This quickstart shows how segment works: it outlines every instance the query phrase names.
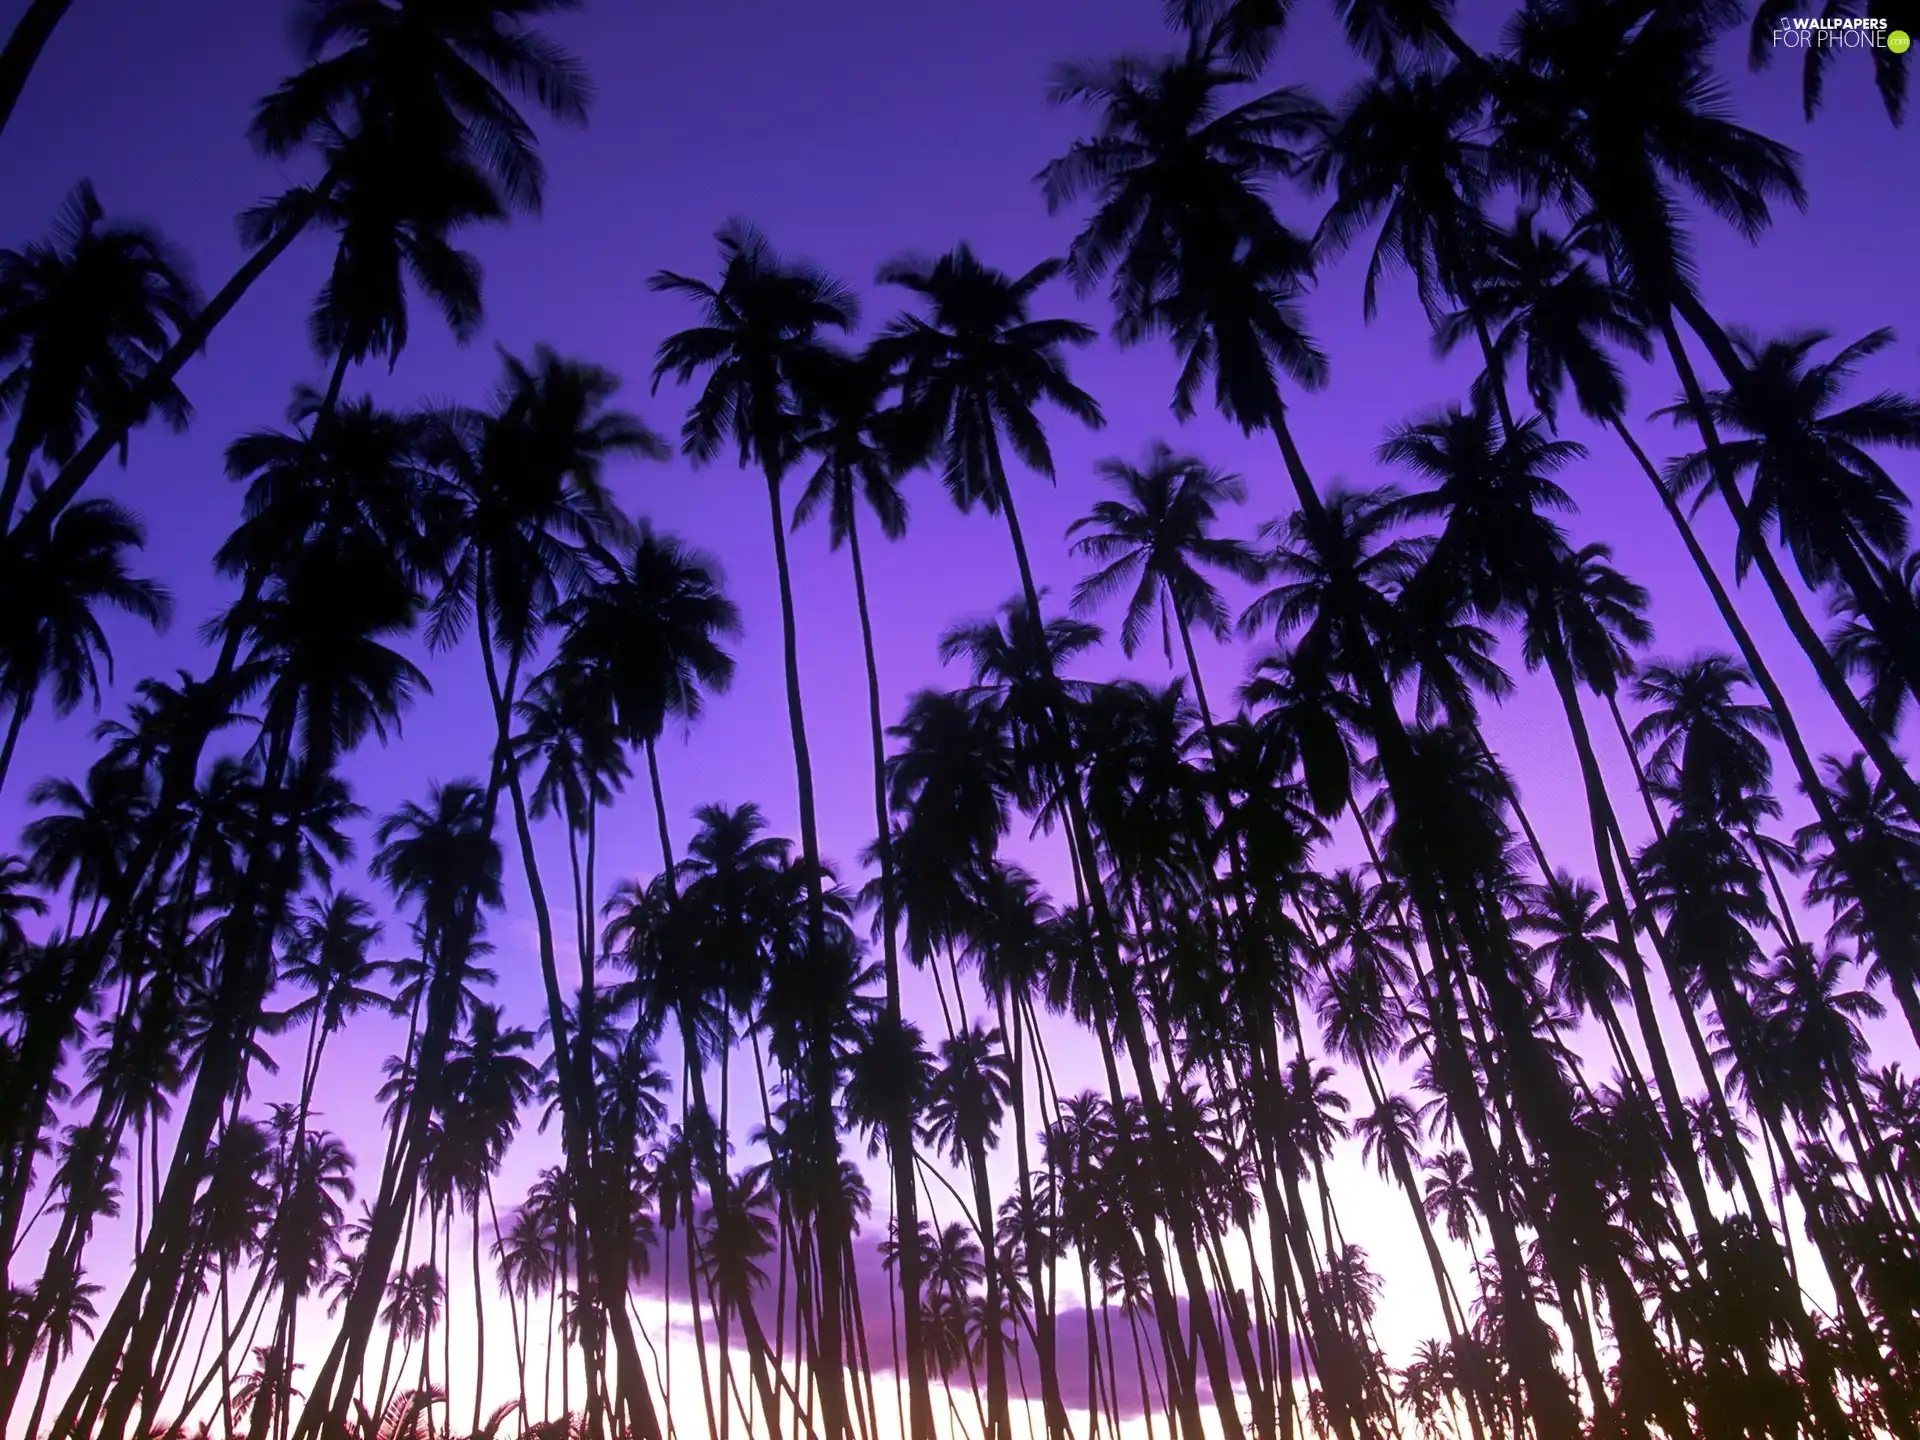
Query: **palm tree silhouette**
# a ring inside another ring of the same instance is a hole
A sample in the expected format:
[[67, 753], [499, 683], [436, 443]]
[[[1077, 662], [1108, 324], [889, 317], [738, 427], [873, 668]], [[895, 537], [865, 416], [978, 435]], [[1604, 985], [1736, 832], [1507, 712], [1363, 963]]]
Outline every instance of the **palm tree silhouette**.
[[[312, 148], [332, 163], [211, 300], [195, 314], [148, 370], [125, 408], [97, 425], [15, 529], [44, 523], [70, 502], [106, 457], [171, 387], [176, 377], [248, 291], [315, 219], [341, 179], [340, 160], [364, 165], [370, 151], [381, 146], [420, 165], [439, 191], [451, 175], [468, 189], [453, 211], [474, 212], [470, 179], [484, 176], [510, 209], [538, 210], [545, 176], [531, 127], [514, 105], [513, 96], [531, 98], [558, 120], [583, 123], [591, 93], [577, 61], [531, 23], [542, 15], [573, 8], [578, 0], [495, 0], [454, 12], [420, 0], [325, 0], [302, 15], [297, 39], [308, 63], [257, 105], [250, 134], [265, 156], [280, 162]], [[366, 137], [362, 153], [344, 157], [338, 148], [346, 137]], [[369, 297], [334, 296], [340, 306], [378, 304]], [[433, 229], [436, 212], [428, 205], [424, 217]]]
[[66, 716], [86, 698], [99, 703], [101, 663], [112, 677], [112, 653], [96, 612], [111, 606], [161, 629], [171, 617], [171, 596], [161, 583], [128, 573], [126, 552], [144, 547], [146, 530], [133, 514], [112, 501], [95, 499], [67, 508], [42, 539], [29, 545], [10, 561], [0, 585], [0, 602], [6, 617], [0, 624], [0, 697], [8, 712], [7, 729], [0, 743], [0, 787], [4, 784], [24, 722], [43, 688], [51, 689], [55, 715]]
[[[65, 200], [48, 239], [0, 255], [0, 366], [13, 366], [0, 376], [0, 410], [16, 416], [0, 490], [0, 532], [10, 527], [34, 460], [61, 467], [75, 455], [84, 427], [142, 423], [153, 412], [175, 431], [184, 430], [192, 409], [177, 387], [167, 380], [141, 394], [171, 339], [189, 326], [199, 302], [184, 260], [151, 226], [108, 221], [91, 183], [82, 181]], [[0, 126], [7, 102], [0, 98]]]

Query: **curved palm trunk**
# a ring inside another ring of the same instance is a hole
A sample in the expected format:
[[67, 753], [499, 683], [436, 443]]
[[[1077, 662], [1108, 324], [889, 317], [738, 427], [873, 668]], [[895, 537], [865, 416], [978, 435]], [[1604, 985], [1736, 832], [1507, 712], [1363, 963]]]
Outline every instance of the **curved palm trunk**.
[[[1230, 1364], [1208, 1302], [1205, 1275], [1189, 1228], [1177, 1224], [1171, 1227], [1199, 1347], [1204, 1354], [1222, 1428], [1228, 1440], [1244, 1440], [1244, 1430], [1234, 1400]], [[1136, 997], [1122, 985], [1110, 984], [1116, 1019], [1148, 1122], [1157, 1158], [1170, 1174], [1178, 1167]], [[1112, 977], [1122, 975], [1114, 920], [1098, 870], [1097, 854], [1075, 771], [1068, 762], [1062, 766], [1070, 823], [1097, 940]], [[1039, 595], [997, 443], [990, 448], [991, 474], [1016, 555], [1025, 603], [1034, 626], [1042, 624]], [[1044, 642], [1036, 647], [1050, 687], [1056, 682]], [[1055, 733], [1064, 747], [1069, 732], [1056, 716]], [[1157, 1251], [1158, 1242], [1147, 1225], [1143, 1236]], [[1191, 1420], [1198, 1434], [1198, 1414]]]
[[[903, 1023], [897, 929], [892, 880], [892, 845], [885, 786], [885, 753], [881, 693], [861, 548], [857, 504], [849, 507], [847, 531], [866, 670], [878, 855], [880, 870], [886, 1019], [896, 1029]], [[911, 1413], [909, 1440], [933, 1440], [933, 1413], [926, 1369], [921, 1264], [917, 1245], [901, 1245], [898, 1266]], [[918, 1234], [918, 1202], [912, 1151], [914, 1143], [911, 1114], [889, 1113], [886, 1123], [897, 1233], [906, 1236]]]
[[[69, 8], [72, 0], [34, 0], [21, 17], [0, 54], [0, 132], [4, 131], [32, 70], [52, 33]], [[0, 510], [0, 527], [5, 525], [6, 512]]]
[[[509, 758], [505, 766], [517, 837], [534, 913], [562, 1106], [563, 1136], [568, 1162], [575, 1180], [589, 1191], [581, 1208], [582, 1249], [594, 1259], [602, 1311], [614, 1342], [621, 1405], [628, 1407], [645, 1440], [661, 1440], [662, 1433], [627, 1314], [625, 1272], [616, 1246], [591, 1243], [593, 1228], [605, 1218], [592, 1180], [595, 1173], [591, 1106], [592, 1080], [584, 1036], [577, 1045], [570, 1039], [561, 989], [552, 917], [533, 844], [528, 808], [517, 765]], [[482, 647], [503, 739], [509, 722], [509, 697], [499, 688], [488, 637], [482, 632]], [[589, 1422], [598, 1420], [598, 1404], [589, 1398]]]

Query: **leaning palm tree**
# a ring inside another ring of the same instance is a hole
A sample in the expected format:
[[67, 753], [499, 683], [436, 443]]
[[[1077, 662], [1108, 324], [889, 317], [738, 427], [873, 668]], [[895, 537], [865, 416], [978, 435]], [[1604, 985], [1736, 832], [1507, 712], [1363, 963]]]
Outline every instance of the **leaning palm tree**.
[[94, 499], [71, 506], [56, 519], [44, 537], [29, 542], [0, 569], [0, 700], [8, 714], [4, 739], [0, 741], [0, 787], [4, 784], [24, 722], [44, 688], [50, 689], [55, 713], [64, 717], [89, 697], [98, 706], [101, 666], [112, 676], [112, 654], [97, 612], [112, 607], [162, 629], [171, 615], [171, 597], [160, 583], [128, 573], [127, 552], [144, 547], [145, 528], [133, 514], [110, 500]]
[[1920, 828], [1896, 810], [1891, 787], [1883, 776], [1871, 776], [1861, 755], [1844, 761], [1829, 757], [1824, 791], [1841, 833], [1839, 844], [1823, 823], [1806, 825], [1795, 835], [1800, 851], [1812, 861], [1809, 898], [1834, 907], [1834, 932], [1858, 941], [1871, 978], [1889, 983], [1911, 1030], [1920, 1041], [1920, 898]]
[[[1520, 367], [1529, 397], [1551, 427], [1555, 425], [1559, 399], [1569, 386], [1582, 413], [1613, 430], [1632, 456], [1676, 530], [1731, 637], [1779, 723], [1780, 734], [1803, 789], [1821, 806], [1820, 774], [1796, 716], [1676, 496], [1627, 424], [1625, 379], [1609, 348], [1616, 344], [1644, 357], [1651, 353], [1645, 316], [1626, 288], [1597, 272], [1592, 261], [1603, 257], [1605, 241], [1591, 216], [1561, 237], [1539, 227], [1535, 210], [1524, 207], [1510, 227], [1489, 227], [1480, 237], [1477, 274], [1461, 310], [1442, 319], [1435, 333], [1443, 352], [1485, 327], [1493, 333], [1490, 368], [1479, 384], [1497, 393], [1504, 388], [1509, 366]], [[1899, 784], [1906, 784], [1886, 737], [1876, 736], [1868, 748]], [[1831, 828], [1835, 817], [1823, 812], [1821, 819]], [[1904, 686], [1895, 682], [1888, 693], [1904, 693]], [[1920, 790], [1910, 797], [1920, 806]]]
[[[1831, 337], [1815, 330], [1763, 341], [1741, 330], [1729, 336], [1745, 367], [1737, 386], [1706, 392], [1699, 414], [1684, 404], [1670, 412], [1719, 432], [1719, 466], [1747, 481], [1746, 518], [1736, 553], [1736, 574], [1744, 574], [1772, 530], [1794, 560], [1802, 581], [1816, 593], [1834, 586], [1882, 638], [1909, 692], [1920, 695], [1920, 645], [1896, 607], [1903, 596], [1891, 581], [1891, 568], [1904, 554], [1908, 534], [1906, 494], [1873, 453], [1876, 448], [1920, 449], [1920, 403], [1888, 390], [1842, 407], [1842, 392], [1862, 362], [1893, 343], [1893, 331], [1881, 328], [1816, 363], [1813, 353]], [[1670, 477], [1677, 492], [1706, 491], [1716, 474], [1712, 458], [1704, 450], [1676, 461]]]
[[538, 211], [545, 179], [534, 132], [514, 101], [527, 98], [557, 120], [583, 124], [591, 93], [579, 61], [536, 27], [539, 17], [576, 8], [580, 0], [487, 0], [452, 8], [422, 0], [323, 0], [302, 10], [297, 35], [306, 64], [257, 105], [250, 135], [259, 151], [275, 162], [314, 152], [326, 169], [147, 371], [129, 406], [101, 420], [22, 521], [40, 523], [69, 502], [150, 409], [251, 288], [318, 218], [340, 177], [340, 138], [365, 135], [416, 161], [423, 155], [454, 156], [428, 173], [463, 162], [485, 177], [510, 210]]
[[171, 380], [147, 388], [148, 377], [173, 338], [189, 325], [199, 302], [184, 261], [155, 229], [135, 224], [108, 221], [90, 182], [82, 182], [66, 199], [48, 238], [19, 250], [0, 251], [0, 413], [15, 417], [0, 488], [0, 534], [8, 530], [34, 460], [59, 467], [71, 459], [87, 426], [142, 423], [153, 412], [176, 431], [185, 428], [192, 409]]

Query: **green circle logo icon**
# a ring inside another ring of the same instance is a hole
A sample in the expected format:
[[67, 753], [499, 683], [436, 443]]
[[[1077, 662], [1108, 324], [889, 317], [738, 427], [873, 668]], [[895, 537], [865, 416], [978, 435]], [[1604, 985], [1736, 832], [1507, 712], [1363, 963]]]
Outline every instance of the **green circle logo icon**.
[[1893, 54], [1905, 54], [1912, 44], [1909, 36], [1905, 31], [1895, 30], [1890, 32], [1887, 38], [1887, 47]]

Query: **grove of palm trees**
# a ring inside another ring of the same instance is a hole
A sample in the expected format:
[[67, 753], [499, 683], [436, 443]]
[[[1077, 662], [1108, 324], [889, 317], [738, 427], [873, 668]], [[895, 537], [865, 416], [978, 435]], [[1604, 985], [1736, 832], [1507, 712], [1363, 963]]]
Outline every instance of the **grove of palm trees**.
[[[1861, 265], [1873, 226], [1789, 231], [1829, 193], [1789, 141], [1903, 137], [1913, 5], [1764, 0], [1147, 0], [949, 16], [712, 0], [743, 74], [702, 73], [671, 134], [606, 133], [602, 116], [689, 58], [583, 41], [656, 23], [603, 0], [284, 0], [181, 7], [30, 0], [0, 50], [0, 165], [30, 176], [112, 140], [200, 208], [248, 186], [227, 271], [73, 173], [54, 212], [25, 214], [9, 176], [0, 281], [0, 1429], [22, 1440], [1522, 1440], [1920, 1438], [1920, 775], [1906, 757], [1920, 693], [1920, 564], [1907, 513], [1920, 430], [1911, 284]], [[250, 111], [181, 104], [178, 136], [244, 133], [248, 154], [199, 176], [138, 77], [159, 65], [177, 98], [243, 74]], [[941, 96], [979, 57], [1059, 34], [1093, 48], [1039, 56], [1007, 113]], [[997, 214], [927, 237], [944, 186], [972, 195], [973, 135], [1041, 245], [1022, 252]], [[1879, 46], [1779, 48], [1775, 32], [1811, 14], [1866, 21]], [[115, 44], [114, 7], [180, 11], [176, 53]], [[846, 197], [799, 241], [757, 220], [809, 187]], [[1850, 274], [1874, 292], [1872, 327], [1833, 330], [1822, 307]], [[1890, 175], [1849, 211], [1915, 234], [1915, 208]], [[804, 104], [752, 109], [757, 75], [815, 65]], [[866, 102], [949, 116], [948, 139], [858, 119]], [[1772, 244], [1791, 302], [1723, 279]], [[871, 55], [788, 50], [838, 23], [866, 27]], [[731, 144], [774, 156], [729, 197]]]

